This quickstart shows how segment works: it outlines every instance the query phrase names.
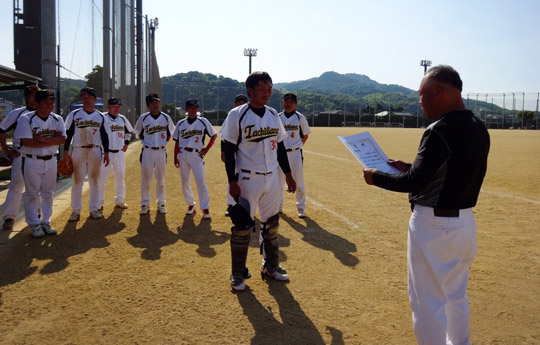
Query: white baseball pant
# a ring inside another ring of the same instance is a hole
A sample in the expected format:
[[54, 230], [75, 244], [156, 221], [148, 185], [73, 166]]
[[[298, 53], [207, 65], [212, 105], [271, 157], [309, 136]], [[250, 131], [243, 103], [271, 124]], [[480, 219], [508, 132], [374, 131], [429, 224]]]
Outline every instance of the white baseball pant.
[[[298, 209], [306, 209], [306, 193], [304, 181], [303, 166], [301, 148], [293, 151], [287, 151], [288, 158], [292, 176], [296, 183], [297, 188], [295, 193], [297, 201], [296, 205]], [[280, 180], [281, 190], [282, 191], [281, 198], [281, 205], [285, 204], [284, 203], [284, 195], [286, 187], [286, 180], [285, 175], [280, 168], [278, 168]]]
[[12, 162], [11, 175], [11, 180], [6, 198], [4, 204], [4, 219], [15, 219], [19, 211], [21, 205], [21, 201], [23, 197], [23, 191], [25, 186], [24, 181], [22, 170], [22, 156], [14, 157]]
[[125, 183], [125, 156], [124, 152], [120, 150], [119, 152], [109, 152], [109, 158], [110, 162], [108, 166], [102, 163], [100, 174], [99, 183], [99, 206], [103, 206], [105, 198], [105, 185], [108, 179], [112, 167], [115, 183], [115, 204], [123, 203], [125, 199], [126, 194]]
[[165, 179], [166, 161], [167, 157], [165, 148], [155, 150], [143, 147], [140, 160], [141, 162], [141, 205], [149, 205], [151, 198], [150, 188], [153, 175], [156, 181], [155, 191], [157, 204], [164, 204], [166, 200], [165, 197]]
[[[57, 162], [56, 158], [45, 160], [25, 157], [23, 171], [25, 184], [24, 201], [25, 219], [28, 225], [32, 226], [44, 223], [49, 224], [52, 213], [54, 189], [56, 185], [57, 171]], [[41, 218], [38, 217], [38, 212], [40, 212]]]
[[461, 209], [458, 217], [434, 217], [433, 208], [416, 205], [409, 221], [408, 244], [408, 273], [409, 297], [412, 310], [413, 325], [415, 334], [418, 344], [443, 345], [449, 344], [456, 345], [470, 344], [470, 312], [467, 294], [468, 274], [477, 252], [476, 227], [475, 219], [471, 209]]
[[89, 212], [95, 211], [98, 209], [99, 193], [99, 177], [102, 164], [102, 156], [101, 147], [87, 148], [74, 147], [71, 155], [73, 163], [74, 171], [72, 176], [71, 205], [73, 212], [80, 214], [82, 207], [82, 190], [86, 175], [88, 175], [89, 189]]
[[204, 160], [200, 157], [198, 153], [194, 151], [190, 152], [182, 149], [178, 156], [180, 167], [179, 167], [182, 183], [182, 191], [186, 204], [191, 205], [196, 205], [191, 185], [191, 172], [192, 170], [196, 184], [201, 209], [209, 209], [209, 195], [205, 177]]

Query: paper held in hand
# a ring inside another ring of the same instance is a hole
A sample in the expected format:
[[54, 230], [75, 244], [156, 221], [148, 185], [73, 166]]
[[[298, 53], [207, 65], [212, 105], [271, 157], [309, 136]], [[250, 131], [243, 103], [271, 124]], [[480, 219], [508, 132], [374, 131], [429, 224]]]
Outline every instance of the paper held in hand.
[[402, 172], [388, 164], [388, 158], [369, 132], [364, 132], [353, 135], [344, 137], [338, 136], [338, 137], [342, 142], [351, 152], [365, 168], [374, 168], [380, 171], [393, 174], [399, 174]]

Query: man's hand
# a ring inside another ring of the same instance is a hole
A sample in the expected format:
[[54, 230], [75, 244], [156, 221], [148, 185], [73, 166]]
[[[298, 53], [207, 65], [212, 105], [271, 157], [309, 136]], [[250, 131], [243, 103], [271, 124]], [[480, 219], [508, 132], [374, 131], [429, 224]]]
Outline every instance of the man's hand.
[[13, 158], [18, 157], [22, 154], [18, 151], [19, 150], [13, 149], [14, 150], [9, 149], [6, 152], [7, 155], [13, 157]]
[[223, 152], [221, 152], [221, 160], [224, 164], [225, 162], [225, 153]]
[[209, 149], [205, 147], [206, 148], [204, 148], [199, 152], [199, 156], [202, 158], [204, 158], [204, 157], [207, 153], [209, 150]]
[[106, 168], [108, 166], [110, 162], [109, 158], [109, 154], [110, 153], [106, 152], [105, 151], [103, 161], [105, 165]]
[[128, 147], [127, 143], [126, 145], [125, 143], [122, 149], [123, 152], [126, 152]]
[[296, 190], [296, 183], [293, 178], [291, 173], [285, 174], [287, 186], [287, 192], [292, 193], [294, 193]]
[[373, 185], [373, 174], [378, 170], [374, 168], [368, 168], [370, 169], [365, 169], [363, 170], [364, 174], [364, 178], [367, 184], [369, 185]]
[[177, 155], [175, 155], [174, 160], [174, 164], [176, 168], [179, 168], [180, 166], [179, 160]]
[[234, 181], [229, 183], [229, 193], [233, 198], [237, 203], [238, 201], [238, 200], [241, 195], [241, 189], [236, 181]]
[[388, 164], [402, 172], [406, 172], [408, 169], [408, 164], [400, 160], [397, 160], [389, 159]]

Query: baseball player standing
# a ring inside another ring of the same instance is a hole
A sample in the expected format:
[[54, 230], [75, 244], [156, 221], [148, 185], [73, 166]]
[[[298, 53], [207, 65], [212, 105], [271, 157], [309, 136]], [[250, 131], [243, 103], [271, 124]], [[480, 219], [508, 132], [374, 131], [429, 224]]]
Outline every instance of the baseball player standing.
[[[281, 193], [277, 170], [279, 165], [285, 174], [290, 193], [295, 192], [296, 186], [290, 170], [285, 147], [283, 142], [287, 134], [275, 109], [266, 106], [272, 93], [272, 79], [267, 72], [254, 72], [246, 79], [246, 86], [250, 99], [249, 103], [235, 108], [230, 111], [222, 129], [222, 138], [225, 142], [225, 165], [230, 186], [230, 194], [237, 202], [241, 196], [249, 203], [250, 216], [253, 220], [258, 207], [261, 224], [260, 240], [263, 258], [260, 274], [272, 277], [283, 282], [289, 279], [287, 272], [279, 265], [279, 247], [278, 242], [279, 212]], [[244, 229], [233, 227], [231, 238], [232, 271], [230, 282], [233, 290], [240, 291], [246, 289], [245, 280], [251, 277], [246, 265], [251, 229]]]
[[[58, 233], [50, 224], [50, 218], [52, 214], [53, 198], [57, 175], [57, 158], [59, 146], [65, 142], [66, 134], [63, 120], [61, 116], [52, 113], [55, 103], [55, 94], [50, 90], [41, 90], [36, 93], [37, 111], [29, 113], [19, 118], [16, 132], [21, 141], [22, 149], [23, 170], [25, 185], [24, 201], [25, 217], [27, 223], [31, 228], [34, 237], [41, 237]], [[38, 209], [41, 211], [38, 217]]]
[[142, 114], [138, 119], [134, 128], [134, 132], [138, 135], [142, 142], [141, 165], [141, 205], [140, 214], [144, 215], [149, 213], [149, 205], [151, 197], [150, 188], [152, 176], [156, 178], [156, 190], [155, 190], [159, 213], [165, 214], [167, 211], [165, 207], [165, 183], [166, 153], [166, 146], [171, 137], [175, 127], [173, 122], [169, 115], [161, 112], [161, 106], [159, 97], [157, 93], [152, 93], [146, 96], [146, 102], [149, 112]]
[[[82, 207], [82, 190], [85, 177], [88, 173], [89, 187], [89, 201], [90, 217], [96, 219], [102, 218], [102, 214], [98, 211], [99, 203], [99, 178], [102, 159], [106, 166], [109, 164], [109, 142], [107, 133], [105, 127], [105, 117], [98, 111], [94, 107], [97, 97], [95, 90], [89, 87], [81, 89], [80, 96], [83, 107], [72, 111], [68, 114], [65, 124], [67, 137], [64, 146], [64, 157], [73, 162], [74, 171], [72, 176], [73, 184], [71, 191], [71, 202], [72, 212], [68, 220], [71, 221], [79, 221]], [[69, 155], [69, 149], [72, 141], [72, 151]]]
[[120, 98], [112, 98], [107, 101], [108, 113], [104, 114], [106, 130], [108, 134], [109, 142], [109, 156], [110, 164], [106, 166], [104, 163], [101, 168], [99, 185], [100, 189], [99, 198], [99, 209], [102, 210], [105, 198], [105, 185], [110, 173], [112, 165], [115, 182], [115, 207], [125, 209], [129, 206], [125, 202], [126, 191], [125, 184], [125, 158], [124, 154], [127, 150], [133, 128], [129, 121], [124, 115], [120, 114], [122, 103]]
[[[282, 105], [284, 110], [279, 116], [288, 135], [283, 141], [286, 149], [291, 170], [292, 175], [297, 185], [296, 193], [298, 217], [303, 218], [307, 215], [305, 213], [306, 203], [306, 195], [303, 170], [303, 154], [302, 149], [311, 131], [307, 121], [304, 115], [296, 111], [297, 101], [296, 95], [292, 93], [288, 93], [283, 96]], [[285, 191], [285, 175], [280, 170], [280, 180], [282, 191]], [[281, 206], [284, 202], [284, 194], [282, 194]]]
[[[248, 97], [243, 94], [239, 94], [235, 96], [234, 107], [235, 108], [244, 104], [248, 103]], [[236, 203], [232, 197], [229, 192], [229, 184], [227, 184], [226, 199], [227, 205], [230, 206], [234, 205]], [[221, 158], [222, 162], [225, 162], [224, 146], [224, 142], [225, 141], [221, 140]], [[225, 213], [225, 216], [229, 216], [229, 214], [228, 209]], [[221, 134], [221, 128], [220, 130], [220, 136]]]
[[[183, 196], [188, 207], [186, 214], [193, 214], [195, 211], [195, 201], [191, 186], [191, 179], [190, 174], [192, 169], [196, 184], [201, 208], [203, 212], [203, 218], [210, 219], [211, 217], [209, 210], [209, 196], [205, 178], [204, 162], [203, 159], [209, 150], [213, 145], [217, 136], [217, 132], [206, 118], [198, 116], [199, 102], [195, 99], [191, 99], [186, 102], [187, 117], [177, 122], [173, 135], [173, 140], [175, 140], [174, 161], [175, 166], [180, 169]], [[210, 138], [208, 145], [204, 148], [204, 141], [207, 134]]]
[[20, 147], [20, 140], [14, 135], [12, 141], [13, 149], [8, 148], [6, 140], [6, 132], [13, 130], [15, 132], [19, 118], [25, 114], [34, 111], [38, 105], [35, 99], [35, 95], [39, 88], [35, 85], [30, 85], [24, 89], [25, 106], [13, 110], [4, 118], [0, 124], [0, 142], [2, 149], [12, 159], [11, 180], [4, 206], [4, 218], [3, 229], [12, 229], [15, 218], [20, 208], [24, 186], [24, 181], [23, 174], [20, 173], [22, 168], [22, 159], [19, 151]]
[[490, 141], [488, 132], [482, 121], [466, 108], [461, 97], [462, 83], [460, 76], [451, 66], [437, 66], [430, 69], [422, 80], [419, 90], [420, 102], [426, 119], [434, 121], [424, 132], [416, 158], [412, 164], [392, 160], [388, 163], [400, 170], [401, 174], [387, 174], [374, 169], [364, 169], [364, 177], [367, 183], [398, 192], [409, 192], [409, 200], [413, 211], [409, 222], [407, 259], [409, 296], [412, 312], [414, 331], [418, 344], [470, 344], [470, 313], [467, 292], [469, 270], [477, 253], [476, 224], [472, 209], [476, 204], [482, 183], [486, 172]]

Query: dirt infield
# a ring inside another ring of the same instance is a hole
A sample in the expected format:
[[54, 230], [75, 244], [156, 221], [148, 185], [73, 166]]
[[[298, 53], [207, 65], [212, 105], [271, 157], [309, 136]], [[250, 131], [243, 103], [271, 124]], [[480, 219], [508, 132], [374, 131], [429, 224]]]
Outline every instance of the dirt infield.
[[[33, 239], [23, 221], [18, 221], [13, 232], [0, 231], [0, 313], [0, 344], [415, 344], [407, 293], [406, 260], [407, 223], [410, 213], [406, 195], [381, 190], [364, 184], [361, 166], [339, 141], [336, 135], [347, 135], [365, 131], [358, 128], [314, 128], [304, 152], [308, 200], [307, 219], [296, 217], [293, 196], [287, 195], [280, 231], [281, 257], [292, 279], [289, 284], [262, 281], [258, 273], [260, 262], [257, 234], [253, 234], [247, 262], [254, 276], [247, 281], [249, 289], [242, 293], [232, 293], [228, 281], [230, 272], [229, 219], [224, 216], [226, 179], [217, 144], [206, 157], [207, 180], [210, 192], [212, 221], [203, 220], [200, 209], [194, 216], [186, 216], [179, 175], [172, 162], [172, 143], [168, 146], [169, 157], [167, 175], [167, 215], [157, 215], [155, 203], [151, 205], [151, 215], [138, 215], [140, 195], [139, 142], [128, 149], [127, 210], [113, 209], [113, 179], [108, 181], [104, 220], [88, 219], [87, 193], [83, 197], [83, 216], [78, 223], [68, 223], [70, 190], [56, 197], [52, 224], [60, 231], [57, 236]], [[473, 344], [540, 344], [540, 131], [491, 131], [492, 144], [487, 177], [476, 208], [479, 254], [471, 270], [469, 290]], [[422, 129], [368, 129], [390, 157], [413, 160]]]

